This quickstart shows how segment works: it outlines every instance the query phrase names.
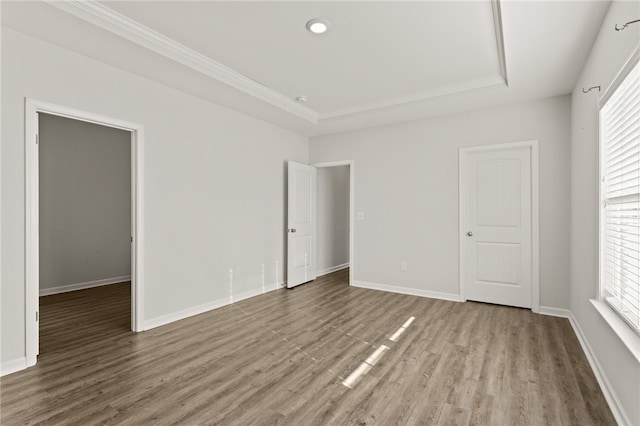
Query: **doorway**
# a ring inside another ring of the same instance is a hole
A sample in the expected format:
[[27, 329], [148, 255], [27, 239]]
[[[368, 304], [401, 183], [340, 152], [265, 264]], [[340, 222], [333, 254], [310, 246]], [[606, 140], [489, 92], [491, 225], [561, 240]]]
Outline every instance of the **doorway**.
[[532, 309], [536, 313], [539, 309], [538, 257], [538, 153], [537, 141], [460, 148], [459, 170], [460, 200], [459, 233], [460, 237], [460, 292], [462, 300], [470, 300]]
[[[84, 345], [98, 334], [104, 336], [111, 328], [130, 330], [130, 306], [131, 254], [131, 135], [128, 131], [39, 112], [39, 313], [39, 356], [57, 351], [67, 351], [73, 346]], [[118, 287], [122, 296], [119, 300], [95, 288], [108, 285]], [[97, 308], [107, 300], [111, 301], [105, 307], [118, 308], [115, 312]], [[86, 326], [95, 326], [84, 335], [78, 332]], [[62, 329], [75, 334], [63, 338]], [[84, 324], [81, 329], [73, 324]], [[91, 306], [84, 312], [81, 308]]]
[[[288, 181], [287, 254], [287, 287], [290, 288], [315, 279], [318, 272], [321, 274], [334, 272], [349, 266], [349, 285], [352, 285], [355, 265], [354, 252], [354, 197], [355, 165], [353, 159], [340, 161], [317, 163], [311, 166], [289, 161], [288, 166]], [[320, 169], [325, 170], [336, 167], [343, 168], [348, 166], [348, 183], [343, 180], [341, 192], [348, 194], [348, 217], [345, 222], [348, 223], [348, 260], [338, 265], [325, 266], [319, 271], [317, 265], [318, 240], [317, 235], [318, 225], [317, 216], [317, 173]]]
[[130, 143], [129, 149], [130, 157], [130, 183], [130, 202], [128, 206], [130, 213], [130, 239], [127, 253], [130, 258], [131, 304], [131, 330], [136, 331], [143, 331], [142, 292], [143, 285], [142, 262], [142, 162], [143, 126], [116, 119], [27, 98], [26, 103], [26, 129], [25, 133], [26, 153], [26, 287], [25, 333], [27, 366], [36, 365], [39, 349], [39, 301], [41, 277], [50, 283], [51, 269], [45, 264], [41, 272], [40, 253], [40, 229], [41, 225], [40, 210], [41, 191], [40, 184], [40, 132], [41, 118], [52, 119], [60, 118], [73, 120], [82, 125], [93, 124], [127, 133]]
[[317, 167], [316, 191], [317, 229], [316, 248], [317, 276], [321, 276], [344, 269], [348, 269], [350, 265], [349, 247], [350, 211], [349, 205], [350, 185], [350, 168], [347, 164], [342, 166], [322, 167]]
[[[353, 284], [354, 268], [354, 256], [353, 229], [355, 214], [354, 192], [355, 174], [355, 162], [351, 160], [344, 160], [313, 164], [318, 171], [318, 187], [317, 194], [318, 198], [329, 198], [332, 205], [323, 207], [317, 203], [318, 213], [317, 217], [319, 229], [317, 241], [317, 247], [321, 248], [316, 255], [318, 262], [318, 276], [349, 268], [349, 285]], [[320, 232], [325, 233], [321, 237]], [[325, 250], [324, 254], [319, 251]], [[324, 178], [324, 182], [319, 181]]]

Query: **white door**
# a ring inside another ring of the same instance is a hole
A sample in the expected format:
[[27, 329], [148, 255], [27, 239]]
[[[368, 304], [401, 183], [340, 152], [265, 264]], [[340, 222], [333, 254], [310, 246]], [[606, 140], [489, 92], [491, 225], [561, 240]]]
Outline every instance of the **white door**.
[[490, 150], [470, 150], [462, 156], [460, 168], [464, 167], [462, 190], [463, 213], [461, 217], [461, 242], [463, 253], [461, 266], [463, 290], [465, 299], [526, 308], [532, 308], [532, 159], [530, 146], [515, 147]]
[[316, 171], [314, 167], [289, 161], [288, 166], [288, 188], [287, 271], [287, 284], [288, 288], [316, 279], [316, 257], [315, 253], [316, 237]]

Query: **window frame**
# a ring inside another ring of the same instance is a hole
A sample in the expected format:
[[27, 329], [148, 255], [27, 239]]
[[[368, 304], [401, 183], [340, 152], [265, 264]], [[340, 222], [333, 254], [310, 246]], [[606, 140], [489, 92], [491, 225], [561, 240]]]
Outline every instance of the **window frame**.
[[636, 335], [640, 337], [640, 328], [635, 325], [627, 318], [623, 315], [604, 297], [605, 285], [604, 275], [605, 271], [605, 254], [606, 250], [605, 243], [605, 203], [603, 179], [604, 173], [604, 153], [605, 145], [602, 133], [602, 112], [603, 108], [611, 97], [631, 72], [640, 62], [640, 48], [636, 47], [615, 75], [611, 82], [602, 93], [598, 100], [597, 109], [598, 118], [597, 120], [598, 156], [597, 160], [598, 166], [598, 175], [597, 173], [598, 187], [598, 277], [597, 300], [603, 304], [625, 323], [624, 324]]

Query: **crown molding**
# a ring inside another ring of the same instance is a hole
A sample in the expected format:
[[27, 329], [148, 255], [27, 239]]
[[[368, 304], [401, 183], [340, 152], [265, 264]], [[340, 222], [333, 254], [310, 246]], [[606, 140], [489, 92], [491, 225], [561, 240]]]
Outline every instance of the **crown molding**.
[[328, 113], [320, 114], [319, 119], [322, 120], [337, 118], [354, 114], [362, 113], [380, 109], [393, 107], [415, 102], [423, 101], [437, 97], [459, 93], [492, 86], [505, 85], [507, 81], [501, 76], [492, 77], [492, 78], [468, 81], [453, 85], [433, 89], [409, 95], [371, 103]]
[[155, 52], [238, 90], [268, 103], [314, 124], [318, 123], [318, 113], [226, 66], [113, 10], [93, 0], [69, 0], [65, 1], [45, 0], [48, 4], [92, 24]]
[[509, 85], [507, 73], [505, 49], [501, 7], [500, 0], [491, 0], [493, 14], [493, 18], [497, 49], [500, 71], [506, 85]]

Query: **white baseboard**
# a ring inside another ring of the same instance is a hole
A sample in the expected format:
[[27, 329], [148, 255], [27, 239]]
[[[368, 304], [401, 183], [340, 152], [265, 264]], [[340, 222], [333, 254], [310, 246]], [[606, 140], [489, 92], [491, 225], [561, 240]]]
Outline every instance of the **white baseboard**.
[[540, 306], [540, 314], [566, 318], [568, 319], [595, 376], [609, 406], [618, 424], [623, 425], [630, 425], [631, 423], [610, 384], [606, 376], [585, 337], [572, 311], [565, 309], [544, 306]]
[[539, 312], [537, 313], [545, 315], [566, 318], [570, 318], [572, 315], [571, 311], [567, 309], [557, 308], [553, 307], [541, 306], [539, 308]]
[[22, 358], [15, 359], [10, 361], [4, 362], [0, 364], [0, 376], [4, 376], [18, 371], [26, 369], [27, 365], [26, 364], [26, 357], [20, 357]]
[[571, 311], [568, 311], [570, 323], [586, 356], [588, 361], [614, 417], [619, 425], [631, 425], [629, 418], [624, 410], [599, 362], [591, 348], [575, 317]]
[[318, 277], [342, 270], [347, 268], [351, 265], [348, 262], [343, 264], [324, 269], [319, 271], [317, 271], [316, 276]]
[[417, 296], [452, 301], [460, 302], [462, 301], [459, 294], [448, 293], [425, 290], [384, 284], [373, 283], [361, 281], [357, 281], [353, 280], [352, 286], [370, 289]]
[[92, 281], [47, 288], [41, 288], [38, 295], [43, 296], [67, 292], [101, 286], [113, 284], [131, 280], [131, 275], [104, 279]]
[[224, 306], [279, 289], [286, 286], [286, 282], [283, 282], [264, 288], [259, 288], [212, 301], [193, 307], [144, 321], [144, 330], [149, 330], [158, 327], [180, 320], [207, 312]]

